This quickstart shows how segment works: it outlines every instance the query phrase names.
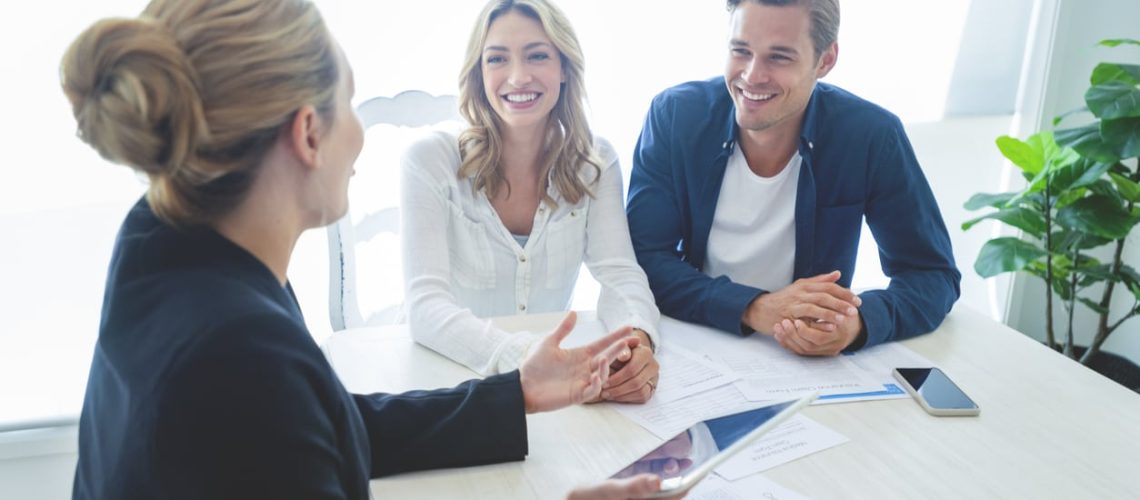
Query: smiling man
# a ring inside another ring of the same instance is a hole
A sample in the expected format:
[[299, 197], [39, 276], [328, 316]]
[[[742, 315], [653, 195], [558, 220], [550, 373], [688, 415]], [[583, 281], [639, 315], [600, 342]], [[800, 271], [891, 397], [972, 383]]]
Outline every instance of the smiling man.
[[[960, 274], [954, 264], [948, 234], [934, 198], [897, 116], [838, 87], [816, 81], [829, 73], [838, 59], [839, 0], [729, 0], [730, 25], [725, 76], [669, 88], [654, 99], [635, 152], [627, 208], [633, 245], [663, 314], [744, 335], [757, 331], [772, 336], [787, 349], [803, 355], [831, 355], [930, 332], [940, 324], [959, 295]], [[876, 240], [884, 273], [891, 279], [889, 288], [856, 294], [849, 290], [864, 216]]]

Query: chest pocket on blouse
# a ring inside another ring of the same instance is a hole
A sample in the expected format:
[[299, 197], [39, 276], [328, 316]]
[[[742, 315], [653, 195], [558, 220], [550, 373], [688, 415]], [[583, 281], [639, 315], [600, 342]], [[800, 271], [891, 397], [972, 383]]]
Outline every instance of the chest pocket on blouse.
[[555, 289], [572, 286], [582, 263], [586, 244], [586, 214], [583, 208], [575, 208], [561, 218], [549, 223], [546, 249], [547, 253], [547, 288]]
[[448, 238], [448, 247], [451, 280], [461, 287], [469, 289], [486, 289], [493, 288], [495, 283], [495, 266], [485, 226], [468, 218], [459, 207], [450, 204], [451, 213]]

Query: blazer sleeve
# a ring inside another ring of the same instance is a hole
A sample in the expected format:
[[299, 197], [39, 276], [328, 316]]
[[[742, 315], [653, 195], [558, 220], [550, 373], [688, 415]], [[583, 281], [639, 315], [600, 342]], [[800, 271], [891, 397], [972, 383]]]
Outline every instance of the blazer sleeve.
[[[452, 389], [349, 397], [306, 331], [287, 319], [257, 317], [234, 322], [214, 337], [240, 340], [212, 341], [199, 348], [191, 363], [178, 371], [164, 399], [162, 425], [156, 444], [164, 457], [159, 480], [186, 498], [300, 498], [335, 499], [358, 496], [347, 472], [354, 460], [361, 465], [359, 478], [416, 470], [521, 460], [527, 453], [525, 411], [517, 371], [484, 380], [472, 380]], [[349, 432], [354, 418], [349, 412], [359, 412], [366, 434]], [[347, 435], [369, 440], [365, 443], [344, 442]]]
[[939, 326], [960, 294], [960, 273], [955, 265], [948, 233], [931, 189], [922, 172], [902, 125], [896, 118], [875, 138], [870, 159], [866, 220], [878, 245], [882, 268], [890, 281], [886, 290], [872, 290], [860, 294], [863, 301], [860, 311], [866, 328], [866, 347], [894, 340], [902, 340], [932, 331]]
[[724, 276], [710, 277], [698, 270], [702, 263], [688, 261], [687, 245], [691, 245], [693, 227], [682, 156], [672, 148], [680, 140], [673, 128], [680, 118], [674, 116], [672, 102], [665, 93], [654, 99], [634, 152], [627, 213], [634, 252], [645, 272], [661, 313], [680, 320], [706, 325], [737, 334], [752, 333], [742, 323], [743, 314], [751, 302], [764, 291], [760, 289], [736, 283]]
[[415, 470], [478, 465], [521, 460], [526, 456], [528, 449], [525, 411], [518, 370], [484, 379], [468, 381], [454, 388], [428, 391], [413, 391], [396, 395], [380, 394], [353, 396], [366, 426], [371, 444], [372, 478]]
[[[307, 332], [288, 319], [273, 317], [252, 317], [228, 322], [188, 351], [187, 358], [170, 375], [160, 400], [156, 426], [157, 480], [178, 498], [295, 498], [336, 499], [357, 496], [351, 477], [344, 477], [352, 446], [341, 442], [339, 432], [351, 407], [335, 391], [339, 386]], [[362, 477], [368, 472], [362, 465], [357, 476]], [[308, 350], [300, 341], [309, 340]], [[364, 465], [365, 455], [356, 459]]]

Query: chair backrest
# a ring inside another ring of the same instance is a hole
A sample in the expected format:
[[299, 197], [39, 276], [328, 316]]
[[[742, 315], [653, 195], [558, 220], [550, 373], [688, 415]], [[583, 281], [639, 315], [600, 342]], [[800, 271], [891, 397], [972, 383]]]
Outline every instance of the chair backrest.
[[[352, 208], [342, 219], [327, 227], [330, 265], [329, 308], [333, 332], [368, 325], [394, 323], [401, 318], [402, 300], [384, 304], [366, 317], [361, 313], [356, 247], [382, 235], [392, 235], [397, 248], [400, 220], [397, 195], [389, 195], [383, 202], [384, 206], [367, 212], [355, 222]], [[409, 90], [392, 97], [376, 97], [361, 103], [356, 110], [367, 133], [372, 126], [383, 124], [411, 128], [425, 127], [460, 119], [455, 95], [434, 96], [421, 91]], [[394, 285], [402, 292], [402, 281], [394, 278], [391, 269], [402, 269], [399, 249], [388, 248], [383, 263], [384, 275], [365, 275], [366, 280], [382, 280], [390, 287]], [[398, 179], [399, 165], [362, 165], [358, 160], [358, 175], [362, 169], [388, 169], [387, 173]], [[369, 193], [368, 199], [375, 198]]]

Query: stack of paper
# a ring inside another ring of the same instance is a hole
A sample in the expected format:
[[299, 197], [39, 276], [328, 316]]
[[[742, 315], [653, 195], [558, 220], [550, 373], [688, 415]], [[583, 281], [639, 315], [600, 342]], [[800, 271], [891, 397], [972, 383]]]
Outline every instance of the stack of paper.
[[[648, 403], [640, 405], [610, 404], [614, 409], [665, 441], [699, 421], [753, 409], [815, 391], [822, 392], [816, 404], [906, 397], [906, 393], [896, 384], [891, 374], [892, 368], [907, 366], [919, 367], [934, 366], [928, 360], [899, 344], [891, 343], [835, 357], [803, 357], [785, 350], [771, 338], [760, 335], [741, 337], [663, 317], [660, 323], [662, 346], [655, 356], [661, 368], [657, 391]], [[804, 498], [769, 481], [756, 473], [846, 442], [846, 437], [802, 415], [797, 415], [715, 470], [720, 478], [709, 477], [688, 498], [755, 498], [759, 491], [769, 498]], [[569, 347], [584, 344], [606, 333], [600, 322], [588, 319], [580, 322], [563, 346]]]

